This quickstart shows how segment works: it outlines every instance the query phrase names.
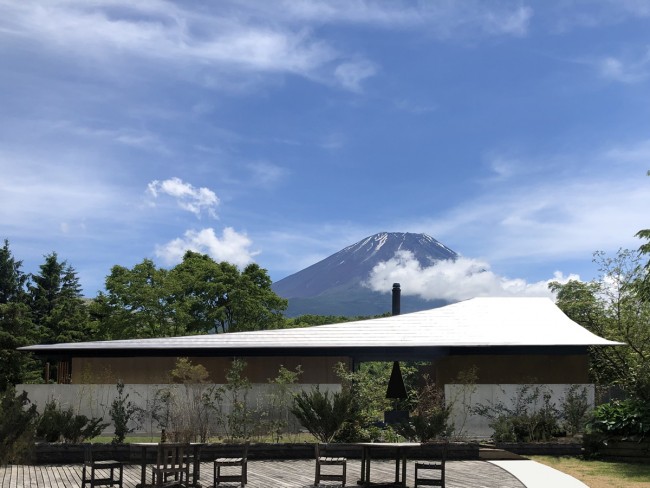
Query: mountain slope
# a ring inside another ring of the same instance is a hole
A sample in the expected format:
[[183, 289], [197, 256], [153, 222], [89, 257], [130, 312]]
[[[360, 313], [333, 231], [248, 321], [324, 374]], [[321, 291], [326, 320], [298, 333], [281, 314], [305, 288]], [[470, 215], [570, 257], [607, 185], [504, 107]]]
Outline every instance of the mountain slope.
[[[389, 312], [391, 307], [390, 290], [385, 293], [374, 292], [362, 284], [376, 265], [393, 258], [396, 252], [402, 250], [410, 251], [422, 267], [427, 267], [440, 260], [457, 258], [458, 254], [426, 234], [386, 232], [373, 235], [347, 247], [323, 260], [273, 284], [273, 290], [279, 295], [289, 300], [288, 316], [307, 314], [332, 315], [373, 315]], [[445, 304], [442, 300], [427, 301], [414, 297], [402, 295], [402, 311], [407, 312], [431, 308]], [[402, 282], [402, 288], [406, 290], [407, 284]]]

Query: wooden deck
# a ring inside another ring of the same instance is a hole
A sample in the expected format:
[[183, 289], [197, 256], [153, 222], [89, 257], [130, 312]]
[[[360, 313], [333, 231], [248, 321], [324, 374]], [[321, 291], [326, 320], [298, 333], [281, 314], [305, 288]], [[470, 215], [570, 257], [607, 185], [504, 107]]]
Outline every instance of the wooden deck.
[[[248, 474], [249, 481], [247, 487], [252, 488], [312, 488], [314, 480], [314, 460], [256, 460], [249, 462]], [[42, 488], [69, 488], [81, 486], [81, 464], [72, 465], [17, 465], [0, 467], [0, 487], [5, 488], [37, 487]], [[448, 461], [446, 473], [448, 488], [526, 488], [516, 478], [500, 468], [484, 461]], [[394, 462], [386, 461], [372, 461], [371, 482], [391, 482], [394, 478]], [[124, 472], [124, 488], [133, 488], [140, 481], [140, 465], [126, 465]], [[360, 462], [356, 460], [348, 460], [347, 486], [355, 487], [360, 473]], [[204, 488], [212, 485], [212, 463], [202, 463], [201, 472], [201, 483]], [[413, 487], [413, 463], [409, 462], [407, 468], [407, 484]], [[331, 482], [322, 482], [321, 487], [341, 485]], [[238, 486], [238, 484], [219, 484], [223, 488]]]

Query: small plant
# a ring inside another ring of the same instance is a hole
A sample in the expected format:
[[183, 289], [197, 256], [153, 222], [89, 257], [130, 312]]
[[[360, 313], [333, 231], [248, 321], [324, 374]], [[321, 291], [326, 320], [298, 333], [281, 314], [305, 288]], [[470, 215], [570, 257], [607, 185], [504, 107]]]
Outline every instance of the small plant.
[[36, 406], [31, 403], [24, 390], [20, 395], [16, 395], [15, 387], [10, 384], [0, 397], [0, 466], [12, 463], [23, 463], [29, 460], [34, 442], [35, 424], [38, 417]]
[[299, 365], [294, 372], [281, 365], [276, 378], [268, 380], [273, 390], [267, 395], [267, 412], [266, 429], [271, 435], [274, 442], [280, 442], [290, 423], [290, 413], [289, 409], [293, 396], [291, 387], [297, 382], [299, 375], [303, 372]]
[[424, 375], [424, 384], [415, 396], [415, 404], [413, 413], [410, 417], [409, 421], [400, 425], [398, 429], [398, 433], [409, 439], [416, 440], [422, 442], [427, 442], [439, 437], [448, 437], [454, 429], [448, 423], [452, 408], [452, 404], [445, 404], [444, 392], [431, 381], [428, 375]]
[[210, 432], [209, 388], [206, 384], [209, 380], [209, 373], [203, 365], [199, 364], [195, 365], [187, 358], [179, 358], [171, 372], [171, 377], [175, 382], [183, 385], [185, 395], [181, 395], [176, 388], [166, 389], [158, 393], [157, 398], [162, 404], [156, 405], [162, 412], [158, 411], [152, 412], [152, 416], [160, 419], [160, 426], [166, 429], [171, 440], [175, 442], [190, 442], [195, 441], [206, 442]]
[[[113, 444], [120, 444], [124, 442], [126, 435], [132, 432], [140, 426], [143, 413], [142, 409], [129, 401], [129, 394], [124, 395], [124, 384], [120, 379], [116, 386], [118, 394], [113, 401], [109, 412], [115, 428], [114, 437], [112, 441]], [[136, 425], [129, 426], [132, 421]]]
[[264, 417], [262, 409], [251, 407], [248, 397], [252, 389], [252, 385], [250, 381], [244, 374], [247, 363], [239, 359], [235, 359], [226, 374], [226, 384], [212, 391], [206, 401], [217, 414], [217, 421], [227, 439], [240, 440], [249, 439], [253, 433], [259, 431]]
[[64, 409], [54, 400], [50, 400], [46, 404], [43, 412], [38, 421], [36, 428], [36, 436], [50, 442], [57, 442], [61, 441], [75, 443], [81, 442], [98, 436], [110, 424], [102, 422], [101, 418], [89, 418], [84, 415], [80, 415], [74, 414], [72, 407]]
[[302, 391], [294, 397], [294, 403], [291, 411], [306, 429], [320, 441], [326, 443], [331, 442], [350, 415], [353, 405], [353, 398], [348, 391], [334, 392], [330, 397], [330, 392], [321, 392], [318, 386], [313, 386], [310, 392]]
[[496, 442], [532, 442], [549, 440], [559, 432], [559, 422], [560, 414], [554, 403], [551, 403], [551, 394], [549, 390], [539, 385], [520, 385], [517, 390], [515, 395], [511, 400], [512, 407], [507, 407], [503, 402], [499, 401], [485, 405], [480, 403], [473, 409], [474, 413], [488, 419], [490, 427], [494, 430], [492, 437]]
[[575, 435], [584, 431], [589, 416], [590, 406], [587, 393], [587, 389], [578, 385], [571, 385], [564, 397], [560, 402], [561, 416], [563, 420], [563, 424], [568, 434]]
[[593, 414], [593, 419], [588, 425], [589, 429], [594, 433], [602, 434], [608, 436], [618, 436], [640, 440], [644, 439], [650, 435], [650, 405], [634, 399], [629, 399], [625, 400], [616, 400], [596, 407]]

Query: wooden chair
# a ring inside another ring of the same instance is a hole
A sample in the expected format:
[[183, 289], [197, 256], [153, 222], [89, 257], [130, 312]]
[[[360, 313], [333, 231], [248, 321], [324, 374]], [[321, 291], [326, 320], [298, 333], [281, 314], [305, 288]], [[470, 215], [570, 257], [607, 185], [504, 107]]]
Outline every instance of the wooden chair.
[[[441, 459], [433, 461], [415, 461], [415, 488], [419, 486], [436, 486], [445, 488], [445, 467], [447, 451], [447, 445], [445, 444], [442, 448]], [[419, 472], [423, 472], [425, 473], [430, 472], [434, 477], [422, 477], [422, 473]]]
[[[346, 483], [346, 477], [347, 459], [344, 457], [333, 457], [327, 456], [327, 444], [321, 444], [317, 443], [315, 446], [315, 457], [316, 461], [314, 486], [318, 486], [322, 480], [327, 481], [340, 481], [344, 487]], [[342, 474], [337, 474], [331, 473], [323, 474], [321, 471], [322, 466], [342, 466]]]
[[190, 465], [188, 461], [187, 455], [190, 451], [190, 447], [188, 443], [158, 443], [156, 466], [152, 466], [152, 482], [155, 487], [187, 487], [190, 482]]
[[[247, 455], [250, 442], [246, 442], [243, 446], [241, 457], [228, 457], [218, 458], [214, 460], [213, 470], [214, 486], [218, 486], [222, 482], [239, 482], [242, 487], [246, 485], [247, 481]], [[220, 469], [224, 467], [240, 467], [241, 469], [240, 474], [222, 474]]]
[[93, 460], [91, 445], [86, 445], [84, 451], [84, 462], [82, 470], [82, 483], [81, 487], [84, 488], [87, 484], [91, 487], [100, 486], [111, 486], [116, 485], [121, 488], [123, 485], [123, 463], [113, 460]]

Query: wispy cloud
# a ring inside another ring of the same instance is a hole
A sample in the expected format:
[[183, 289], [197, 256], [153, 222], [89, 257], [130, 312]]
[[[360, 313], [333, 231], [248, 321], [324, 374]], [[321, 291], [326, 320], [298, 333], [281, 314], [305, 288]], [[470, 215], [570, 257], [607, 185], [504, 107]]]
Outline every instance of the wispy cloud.
[[275, 12], [282, 11], [299, 21], [364, 24], [387, 29], [419, 28], [438, 37], [444, 38], [483, 35], [509, 35], [520, 36], [526, 34], [533, 11], [530, 7], [522, 5], [518, 2], [490, 2], [473, 0], [461, 2], [450, 0], [431, 2], [387, 1], [369, 2], [365, 0], [311, 1], [298, 1], [284, 0], [282, 9], [275, 8]]
[[[474, 198], [466, 201], [434, 221], [419, 224], [419, 229], [427, 229], [437, 238], [463, 242], [463, 255], [483, 256], [491, 262], [525, 260], [589, 258], [595, 250], [611, 251], [623, 247], [639, 247], [633, 235], [647, 223], [647, 210], [650, 206], [650, 180], [644, 177], [650, 152], [650, 142], [641, 141], [581, 154], [536, 155], [531, 163], [522, 155], [513, 169], [513, 159], [501, 172], [507, 174], [524, 170], [523, 177], [503, 185], [496, 179]], [[528, 166], [537, 168], [533, 176], [525, 172]], [[545, 172], [540, 165], [546, 158], [550, 162]], [[566, 168], [560, 175], [559, 160], [563, 162]]]
[[245, 234], [239, 233], [229, 226], [223, 230], [222, 237], [218, 236], [213, 228], [205, 228], [198, 231], [192, 230], [186, 231], [183, 237], [175, 239], [165, 244], [156, 246], [155, 255], [168, 264], [174, 264], [180, 262], [186, 251], [190, 250], [196, 252], [207, 254], [217, 261], [226, 261], [239, 266], [244, 266], [252, 262], [254, 257], [257, 253], [250, 250], [252, 242]]
[[[362, 24], [381, 29], [418, 29], [423, 35], [446, 39], [486, 36], [526, 36], [533, 11], [517, 2], [449, 1], [414, 4], [410, 2], [370, 2], [355, 0], [329, 2], [317, 1], [287, 1], [280, 6], [265, 1], [222, 2], [194, 10], [183, 3], [154, 0], [146, 2], [66, 0], [46, 3], [8, 2], [1, 7], [0, 35], [9, 43], [33, 44], [48, 53], [54, 53], [75, 63], [102, 70], [104, 76], [113, 76], [116, 66], [129, 66], [133, 72], [152, 65], [177, 66], [178, 77], [193, 77], [194, 81], [215, 88], [238, 87], [253, 82], [256, 74], [292, 74], [318, 82], [336, 84], [345, 89], [358, 92], [362, 90], [362, 83], [379, 72], [378, 64], [361, 53], [350, 56], [323, 34], [320, 28], [323, 24]], [[231, 82], [238, 73], [238, 83]]]
[[249, 184], [256, 187], [269, 187], [273, 186], [282, 180], [289, 172], [284, 168], [266, 161], [259, 161], [246, 165], [250, 173]]
[[148, 184], [147, 193], [155, 200], [162, 196], [168, 196], [173, 198], [179, 207], [196, 215], [197, 217], [201, 215], [202, 211], [206, 211], [211, 217], [216, 217], [216, 208], [219, 204], [219, 200], [216, 194], [211, 190], [205, 187], [197, 188], [177, 177], [174, 177], [163, 181], [155, 180]]
[[339, 64], [334, 71], [335, 78], [339, 81], [342, 86], [352, 91], [361, 91], [361, 85], [364, 80], [374, 75], [377, 71], [376, 65], [366, 60], [362, 60], [360, 61], [352, 61]]
[[650, 76], [650, 48], [646, 48], [646, 52], [636, 60], [623, 59], [610, 56], [599, 61], [598, 65], [601, 76], [610, 80], [630, 84], [638, 83], [646, 81]]

